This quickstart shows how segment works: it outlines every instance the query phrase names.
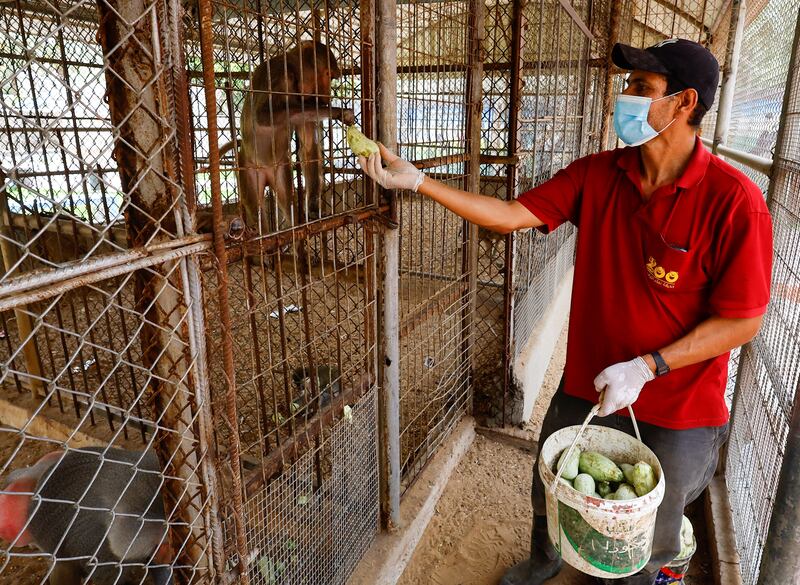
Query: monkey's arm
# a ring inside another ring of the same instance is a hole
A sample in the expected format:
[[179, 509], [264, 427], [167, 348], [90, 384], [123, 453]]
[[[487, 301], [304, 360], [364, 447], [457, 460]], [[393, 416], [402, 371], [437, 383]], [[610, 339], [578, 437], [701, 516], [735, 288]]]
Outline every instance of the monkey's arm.
[[329, 106], [329, 104], [321, 99], [307, 98], [301, 101], [296, 101], [277, 95], [266, 101], [257, 109], [256, 120], [259, 126], [268, 127], [273, 127], [286, 124], [299, 125], [310, 122], [320, 122], [328, 118], [341, 121], [348, 125], [354, 124], [355, 120], [353, 111], [347, 108]]

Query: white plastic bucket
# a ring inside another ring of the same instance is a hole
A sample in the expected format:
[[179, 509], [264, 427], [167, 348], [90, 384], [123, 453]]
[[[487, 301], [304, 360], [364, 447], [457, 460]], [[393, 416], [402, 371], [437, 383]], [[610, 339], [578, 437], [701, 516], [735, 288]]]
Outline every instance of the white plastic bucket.
[[[540, 449], [539, 473], [545, 487], [548, 531], [551, 541], [566, 563], [587, 574], [608, 579], [621, 578], [634, 574], [644, 567], [651, 556], [657, 509], [663, 498], [665, 486], [662, 468], [655, 454], [637, 438], [614, 429], [587, 424], [597, 411], [597, 405], [588, 416], [583, 426], [570, 426], [553, 433]], [[649, 493], [636, 499], [617, 501], [587, 496], [557, 480], [554, 470], [562, 452], [574, 443], [583, 451], [596, 451], [616, 462], [634, 464], [641, 460], [651, 465], [658, 479], [657, 486]]]

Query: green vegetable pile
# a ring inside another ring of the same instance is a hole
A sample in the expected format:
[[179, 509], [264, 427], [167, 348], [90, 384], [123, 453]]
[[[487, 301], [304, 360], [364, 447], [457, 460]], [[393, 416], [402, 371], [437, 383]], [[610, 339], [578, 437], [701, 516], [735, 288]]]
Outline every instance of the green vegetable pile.
[[363, 156], [368, 158], [371, 154], [379, 153], [379, 148], [376, 142], [373, 141], [366, 137], [355, 125], [352, 125], [347, 127], [346, 136], [348, 144], [351, 149], [356, 155]]
[[[628, 500], [643, 496], [653, 490], [657, 483], [654, 471], [650, 465], [641, 461], [633, 465], [626, 463], [617, 464], [600, 453], [589, 451], [581, 452], [576, 447], [566, 464], [559, 480], [585, 495], [612, 500]], [[566, 457], [568, 449], [564, 449], [553, 472], [558, 472]]]

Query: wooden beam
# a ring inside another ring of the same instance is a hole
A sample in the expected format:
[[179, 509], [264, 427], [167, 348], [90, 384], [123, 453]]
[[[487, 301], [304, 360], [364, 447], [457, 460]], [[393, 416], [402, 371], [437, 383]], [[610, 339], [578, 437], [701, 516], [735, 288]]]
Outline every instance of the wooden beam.
[[[27, 378], [34, 396], [44, 396], [45, 390], [42, 382], [43, 376], [41, 363], [32, 333], [34, 331], [33, 324], [26, 306], [23, 305], [14, 309], [20, 344], [23, 343], [23, 356], [28, 374]], [[18, 265], [21, 255], [14, 236], [8, 204], [5, 174], [0, 169], [0, 254], [2, 255], [5, 274], [10, 274], [13, 268]]]
[[106, 446], [108, 442], [76, 430], [73, 426], [68, 425], [46, 415], [46, 408], [41, 408], [40, 403], [33, 408], [17, 405], [5, 399], [0, 399], [0, 423], [4, 426], [23, 430], [25, 437], [40, 438], [64, 444], [68, 447], [77, 448], [92, 446]]

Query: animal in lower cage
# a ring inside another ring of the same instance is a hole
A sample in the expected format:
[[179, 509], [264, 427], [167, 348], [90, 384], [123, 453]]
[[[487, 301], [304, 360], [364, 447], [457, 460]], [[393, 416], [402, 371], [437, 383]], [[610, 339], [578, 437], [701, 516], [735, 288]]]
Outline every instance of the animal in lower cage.
[[[322, 364], [314, 367], [297, 367], [292, 374], [292, 379], [295, 389], [291, 410], [301, 417], [310, 418], [320, 409], [329, 405], [332, 399], [341, 394], [341, 382], [339, 369], [333, 365]], [[316, 377], [316, 384], [317, 394], [314, 394], [314, 385], [311, 378]]]
[[168, 542], [167, 527], [160, 489], [162, 480], [158, 459], [153, 451], [131, 451], [114, 448], [91, 447], [86, 449], [51, 452], [29, 467], [12, 471], [0, 496], [0, 537], [14, 546], [32, 545], [53, 556], [54, 564], [49, 575], [49, 585], [80, 585], [86, 581], [98, 585], [130, 585], [144, 583], [150, 585], [173, 585], [170, 564], [173, 555]]

